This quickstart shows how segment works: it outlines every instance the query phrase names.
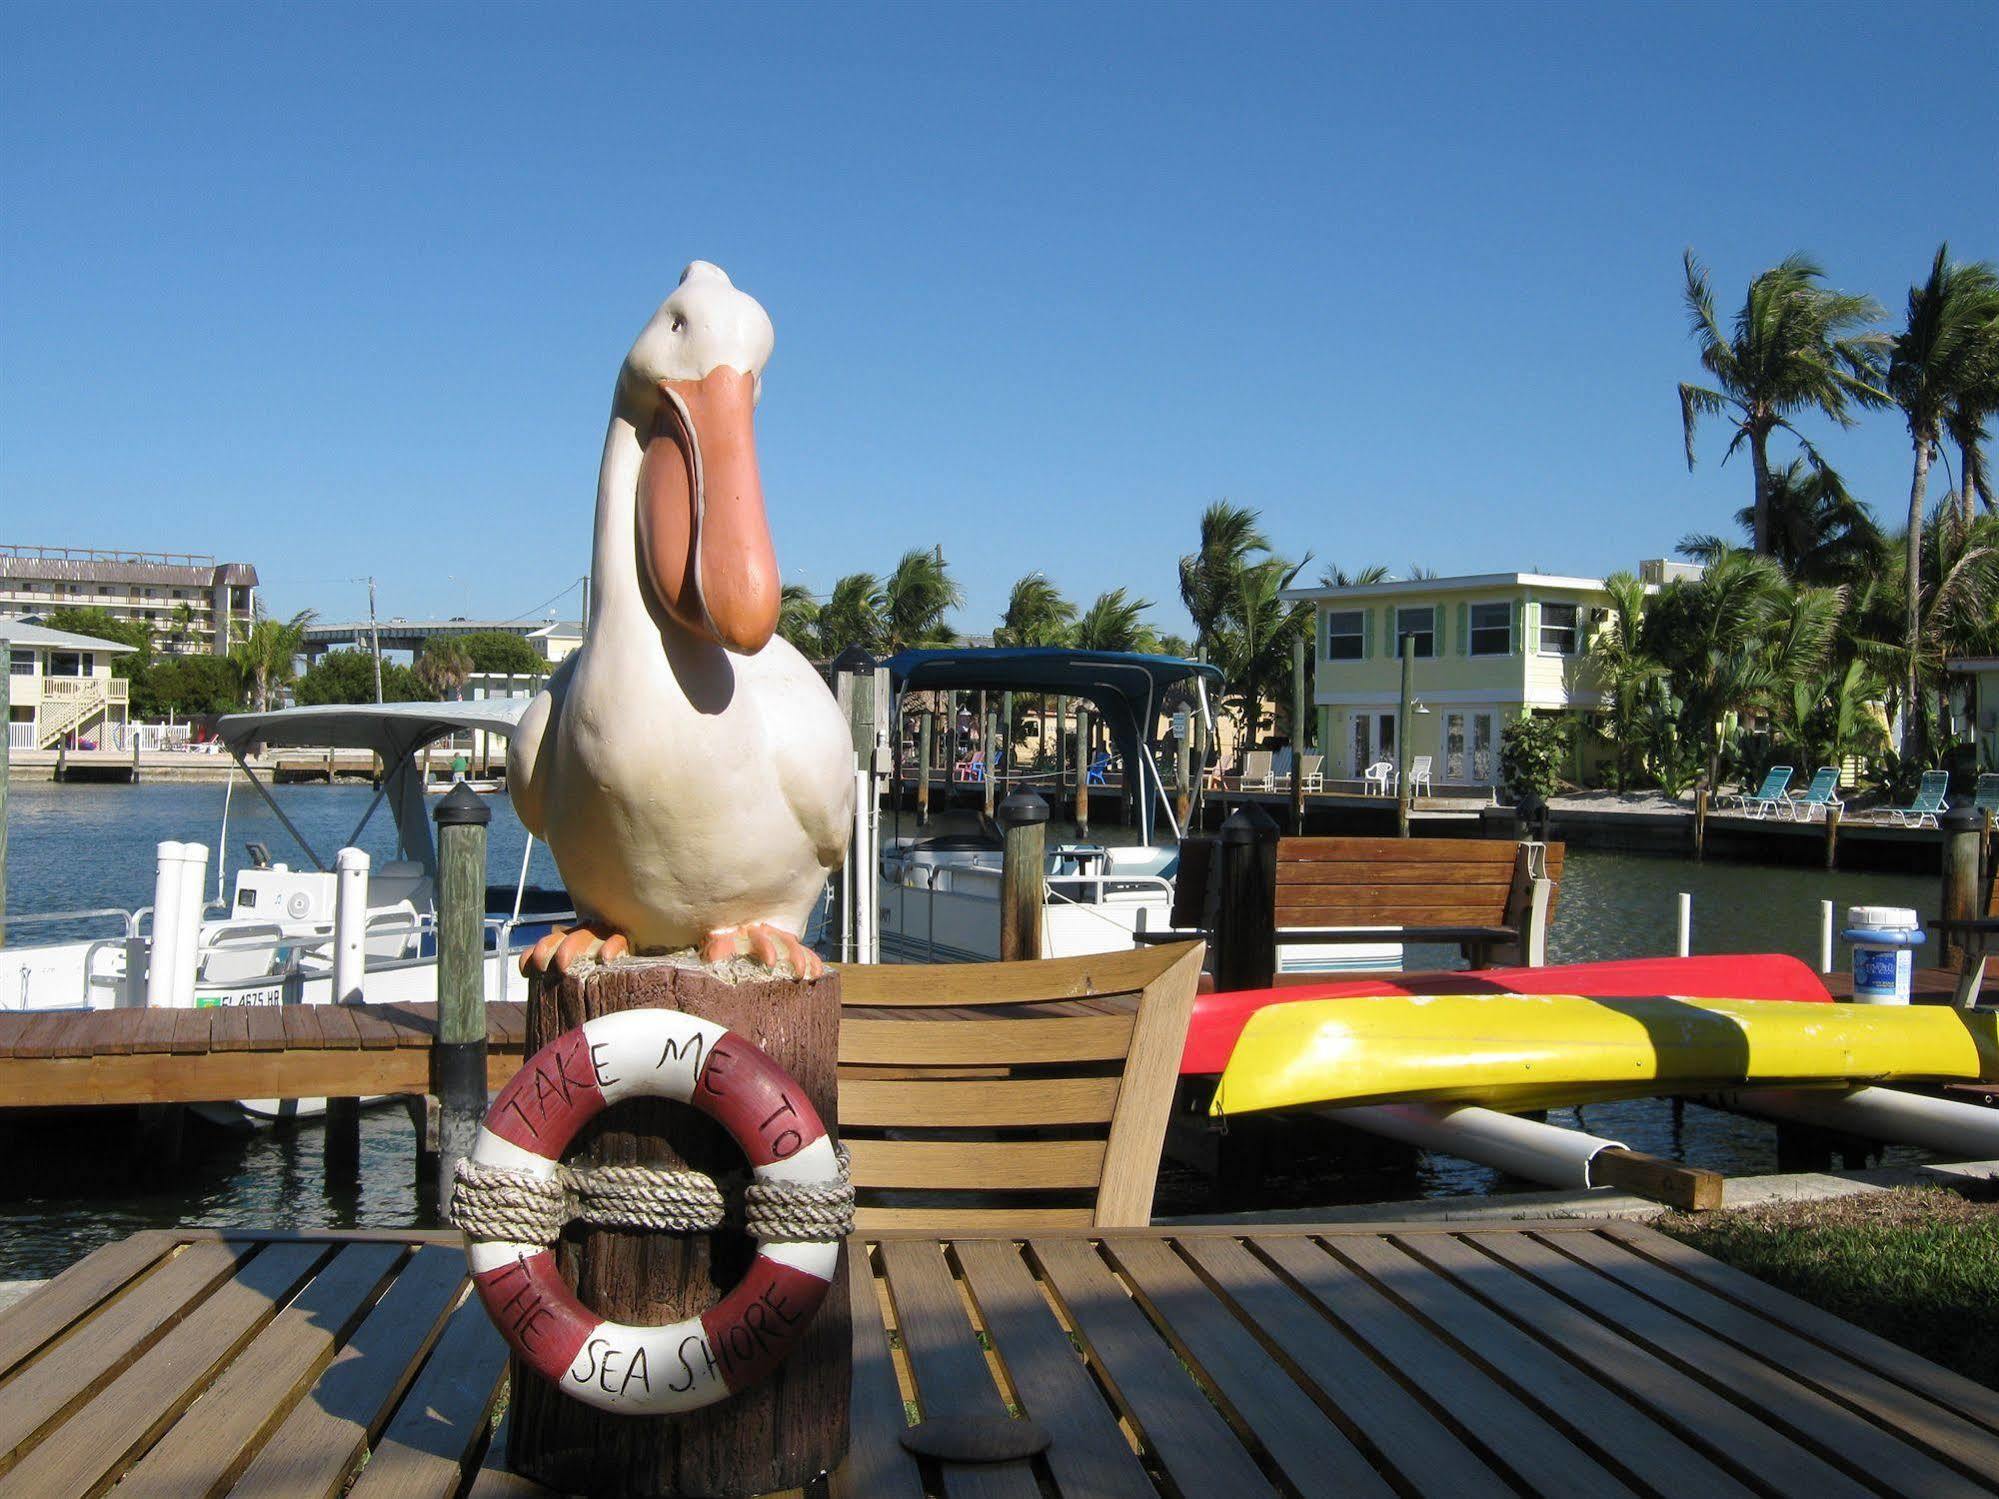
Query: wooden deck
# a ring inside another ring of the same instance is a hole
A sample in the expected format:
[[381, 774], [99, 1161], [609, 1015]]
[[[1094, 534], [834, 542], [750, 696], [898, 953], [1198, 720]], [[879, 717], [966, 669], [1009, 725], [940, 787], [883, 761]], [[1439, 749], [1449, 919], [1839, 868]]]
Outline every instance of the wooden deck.
[[[1975, 1495], [1999, 1492], [1999, 1396], [1635, 1224], [1463, 1230], [1409, 1226], [1136, 1230], [1006, 1241], [885, 1235], [857, 1255], [852, 1451], [843, 1470], [805, 1492], [835, 1499], [991, 1496], [1512, 1495]], [[504, 1347], [467, 1287], [462, 1251], [439, 1234], [225, 1235], [188, 1230], [145, 1232], [94, 1253], [0, 1317], [0, 1495], [180, 1494], [529, 1497], [546, 1491], [503, 1472], [504, 1438], [491, 1431], [505, 1383]], [[976, 1466], [917, 1460], [897, 1440], [915, 1416], [1026, 1414], [1053, 1437], [1040, 1458]]]

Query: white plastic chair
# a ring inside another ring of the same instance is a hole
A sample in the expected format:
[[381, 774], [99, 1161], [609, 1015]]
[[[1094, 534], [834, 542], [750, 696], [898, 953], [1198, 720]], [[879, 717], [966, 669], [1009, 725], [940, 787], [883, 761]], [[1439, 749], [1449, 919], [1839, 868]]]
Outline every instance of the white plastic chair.
[[1251, 750], [1244, 753], [1238, 789], [1272, 791], [1274, 783], [1272, 765], [1274, 752], [1267, 750]]
[[1363, 794], [1387, 796], [1393, 795], [1397, 774], [1394, 763], [1382, 759], [1369, 765], [1363, 771]]
[[1434, 794], [1432, 779], [1432, 769], [1433, 757], [1429, 755], [1419, 755], [1412, 758], [1409, 773], [1409, 786], [1411, 795]]

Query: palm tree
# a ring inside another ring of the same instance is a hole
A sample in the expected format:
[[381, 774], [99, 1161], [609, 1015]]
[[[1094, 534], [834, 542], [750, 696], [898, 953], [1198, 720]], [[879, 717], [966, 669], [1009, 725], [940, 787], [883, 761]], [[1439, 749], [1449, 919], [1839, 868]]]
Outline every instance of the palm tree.
[[807, 657], [814, 656], [820, 647], [819, 628], [820, 606], [804, 584], [790, 583], [782, 585], [777, 634]]
[[260, 602], [253, 622], [232, 646], [228, 657], [256, 711], [267, 711], [273, 690], [290, 682], [295, 674], [295, 659], [303, 648], [305, 631], [316, 615], [311, 609], [300, 611], [285, 622], [270, 619], [264, 612]]
[[1217, 660], [1229, 685], [1235, 689], [1235, 712], [1247, 743], [1253, 743], [1262, 722], [1262, 703], [1287, 701], [1293, 641], [1310, 638], [1314, 606], [1308, 602], [1282, 600], [1280, 593], [1291, 586], [1309, 560], [1295, 564], [1275, 556], [1241, 568], [1227, 597], [1222, 626], [1216, 636]]
[[418, 684], [436, 700], [456, 699], [475, 667], [469, 651], [459, 642], [446, 637], [433, 637], [425, 645], [413, 667]]
[[1968, 523], [1974, 516], [1974, 497], [1982, 499], [1988, 511], [1998, 511], [1983, 446], [1989, 435], [1984, 427], [1988, 418], [1999, 413], [1999, 332], [1991, 335], [1983, 368], [1968, 378], [1966, 387], [1957, 394], [1944, 418], [1944, 432], [1958, 449], [1960, 492], [1958, 511], [1960, 519]]
[[[1878, 572], [1886, 543], [1870, 510], [1847, 491], [1839, 475], [1828, 466], [1814, 470], [1804, 459], [1793, 459], [1786, 467], [1771, 474], [1768, 502], [1769, 553], [1796, 582], [1823, 584], [1854, 583]], [[1683, 539], [1676, 549], [1696, 561], [1707, 561], [1730, 547], [1717, 536], [1696, 534]], [[1754, 508], [1749, 506], [1737, 511], [1736, 520], [1746, 537], [1754, 538]]]
[[1753, 550], [1766, 553], [1770, 548], [1768, 438], [1778, 428], [1796, 435], [1812, 465], [1823, 464], [1816, 450], [1792, 425], [1792, 417], [1815, 411], [1846, 427], [1854, 424], [1849, 407], [1887, 404], [1878, 384], [1883, 336], [1863, 330], [1882, 314], [1874, 300], [1822, 288], [1823, 270], [1807, 257], [1795, 254], [1753, 279], [1731, 333], [1723, 331], [1716, 314], [1708, 273], [1690, 249], [1684, 256], [1686, 308], [1701, 363], [1717, 385], [1678, 385], [1687, 463], [1693, 469], [1695, 431], [1703, 415], [1732, 421], [1734, 433], [1723, 460], [1747, 443], [1753, 466]]
[[1609, 598], [1604, 627], [1594, 633], [1587, 648], [1607, 706], [1606, 728], [1613, 745], [1617, 791], [1626, 791], [1640, 744], [1641, 708], [1654, 683], [1665, 677], [1665, 669], [1641, 649], [1645, 586], [1632, 573], [1619, 571], [1606, 576], [1602, 585]]
[[914, 549], [905, 552], [881, 588], [877, 609], [882, 623], [881, 654], [894, 654], [905, 649], [954, 643], [956, 635], [944, 619], [949, 610], [963, 606], [962, 588], [950, 578], [941, 546], [932, 550]]
[[1966, 415], [1974, 413], [1991, 376], [1995, 336], [1999, 336], [1999, 273], [1987, 262], [1951, 263], [1946, 243], [1937, 251], [1927, 280], [1909, 291], [1905, 328], [1892, 340], [1886, 388], [1905, 416], [1914, 451], [1904, 562], [1906, 578], [1904, 624], [1904, 715], [1917, 703], [1921, 621], [1921, 556], [1928, 473], [1948, 416], [1962, 406]]
[[1256, 554], [1269, 552], [1269, 542], [1258, 527], [1259, 513], [1220, 499], [1209, 506], [1202, 514], [1198, 549], [1179, 560], [1179, 584], [1182, 601], [1196, 628], [1196, 645], [1208, 649], [1212, 658], [1216, 655], [1216, 634], [1226, 614], [1239, 574]]
[[1350, 573], [1335, 565], [1328, 565], [1321, 573], [1319, 585], [1330, 588], [1341, 588], [1367, 585], [1391, 580], [1392, 575], [1387, 567], [1374, 563]]
[[821, 659], [832, 659], [851, 647], [858, 647], [872, 654], [881, 654], [885, 630], [880, 610], [880, 585], [872, 573], [855, 573], [838, 578], [829, 599], [817, 610], [815, 623], [818, 637], [818, 653]]
[[1003, 620], [994, 637], [996, 645], [1012, 647], [1058, 646], [1068, 644], [1079, 612], [1041, 573], [1036, 572], [1020, 579], [1013, 585]]
[[1141, 616], [1152, 607], [1150, 600], [1129, 598], [1126, 589], [1119, 587], [1100, 594], [1078, 621], [1074, 634], [1074, 643], [1079, 649], [1147, 653], [1156, 650], [1157, 638]]

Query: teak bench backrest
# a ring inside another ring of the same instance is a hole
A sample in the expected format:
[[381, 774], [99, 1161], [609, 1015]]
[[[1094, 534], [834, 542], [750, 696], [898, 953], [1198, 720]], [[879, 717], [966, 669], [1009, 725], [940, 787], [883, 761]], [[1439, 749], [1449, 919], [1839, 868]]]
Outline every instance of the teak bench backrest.
[[[1520, 926], [1518, 899], [1529, 878], [1527, 846], [1509, 840], [1329, 837], [1281, 839], [1278, 846], [1276, 892], [1278, 928], [1395, 925], [1426, 926]], [[1546, 876], [1560, 885], [1564, 844], [1546, 844]]]
[[1009, 964], [844, 966], [838, 1130], [852, 1157], [861, 1228], [1012, 1233], [1058, 1228], [1143, 1226], [1150, 1221], [1156, 1177], [1202, 958], [1202, 943], [1186, 943], [1084, 957]]

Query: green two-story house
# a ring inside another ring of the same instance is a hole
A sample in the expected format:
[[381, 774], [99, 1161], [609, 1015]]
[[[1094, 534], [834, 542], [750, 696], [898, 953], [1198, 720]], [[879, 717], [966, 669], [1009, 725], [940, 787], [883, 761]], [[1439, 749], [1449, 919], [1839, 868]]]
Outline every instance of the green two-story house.
[[1529, 573], [1504, 573], [1296, 589], [1284, 597], [1310, 601], [1316, 609], [1318, 743], [1326, 748], [1326, 780], [1360, 782], [1368, 766], [1398, 760], [1402, 643], [1411, 645], [1411, 703], [1407, 750], [1411, 764], [1428, 755], [1434, 786], [1489, 787], [1497, 783], [1499, 735], [1505, 723], [1530, 711], [1592, 713], [1604, 706], [1585, 651], [1607, 601], [1600, 580]]

